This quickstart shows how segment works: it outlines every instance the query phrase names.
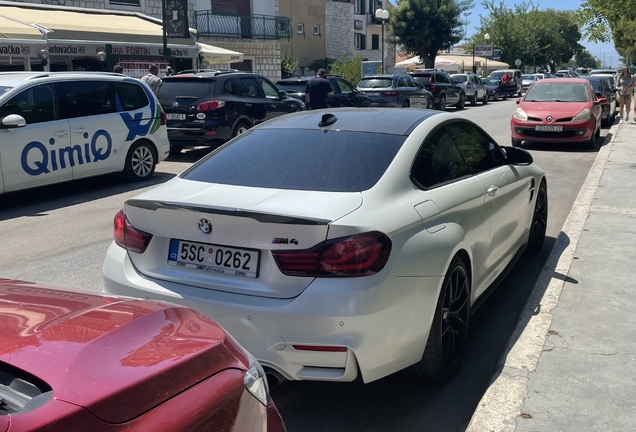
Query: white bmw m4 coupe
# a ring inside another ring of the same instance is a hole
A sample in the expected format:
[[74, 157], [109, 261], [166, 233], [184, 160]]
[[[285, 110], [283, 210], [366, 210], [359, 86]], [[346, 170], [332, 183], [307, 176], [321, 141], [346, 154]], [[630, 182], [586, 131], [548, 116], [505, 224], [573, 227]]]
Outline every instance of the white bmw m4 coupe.
[[442, 380], [451, 377], [459, 368], [467, 337], [472, 306], [488, 287], [496, 285], [524, 250], [537, 252], [544, 243], [548, 209], [546, 176], [524, 149], [499, 146], [485, 131], [461, 115], [436, 111], [407, 109], [342, 109], [303, 112], [280, 117], [247, 131], [205, 157], [177, 177], [126, 202], [114, 220], [114, 241], [108, 249], [103, 269], [105, 293], [170, 301], [201, 311], [216, 320], [261, 362], [273, 375], [281, 379], [370, 382], [406, 368], [425, 378]]

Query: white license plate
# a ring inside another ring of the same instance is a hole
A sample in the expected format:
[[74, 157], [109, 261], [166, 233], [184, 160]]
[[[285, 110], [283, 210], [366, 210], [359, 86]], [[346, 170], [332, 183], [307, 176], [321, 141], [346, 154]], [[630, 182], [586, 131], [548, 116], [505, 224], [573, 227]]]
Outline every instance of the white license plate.
[[168, 113], [167, 115], [166, 113], [167, 120], [185, 120], [186, 118], [186, 114], [182, 114]]
[[365, 93], [369, 96], [379, 96], [380, 93], [378, 92], [367, 92]]
[[562, 132], [562, 126], [548, 125], [538, 125], [536, 126], [535, 127], [535, 131], [550, 132]]
[[232, 275], [251, 278], [257, 278], [258, 274], [260, 257], [260, 251], [238, 248], [234, 248], [210, 244], [171, 239], [169, 251], [168, 264], [220, 274]]

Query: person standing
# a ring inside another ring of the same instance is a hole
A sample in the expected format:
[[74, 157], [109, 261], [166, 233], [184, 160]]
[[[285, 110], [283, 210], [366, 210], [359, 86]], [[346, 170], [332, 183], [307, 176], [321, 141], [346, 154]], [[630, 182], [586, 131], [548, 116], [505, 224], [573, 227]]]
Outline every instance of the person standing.
[[[633, 77], [629, 74], [629, 70], [627, 68], [623, 68], [618, 79], [618, 84], [616, 88], [619, 93], [620, 106], [619, 113], [619, 123], [625, 121], [629, 121], [629, 115], [633, 93], [635, 86]], [[625, 117], [622, 116], [625, 111]]]
[[158, 72], [159, 70], [157, 64], [151, 64], [149, 67], [149, 73], [140, 79], [143, 81], [150, 87], [152, 91], [156, 94], [162, 82], [161, 78], [158, 77]]
[[335, 93], [326, 77], [327, 73], [324, 68], [320, 68], [318, 71], [316, 76], [308, 81], [305, 91], [305, 99], [308, 106], [308, 109], [313, 110], [325, 108], [328, 108], [327, 101], [328, 96]]

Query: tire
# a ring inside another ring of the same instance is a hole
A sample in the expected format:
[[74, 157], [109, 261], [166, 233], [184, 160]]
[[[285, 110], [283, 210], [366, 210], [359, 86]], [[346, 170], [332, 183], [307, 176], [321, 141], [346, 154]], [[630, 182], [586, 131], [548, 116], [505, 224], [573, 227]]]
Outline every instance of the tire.
[[232, 138], [234, 138], [241, 134], [245, 132], [250, 128], [250, 124], [246, 121], [240, 121], [235, 127], [232, 136]]
[[432, 101], [432, 99], [428, 99], [426, 109], [434, 109], [433, 99]]
[[477, 105], [477, 97], [476, 93], [471, 97], [469, 99], [471, 106], [473, 106]]
[[511, 145], [514, 147], [521, 147], [523, 141], [512, 138], [511, 139]]
[[499, 94], [498, 90], [497, 92], [496, 90], [495, 93], [493, 97], [494, 102], [495, 101], [498, 101], [500, 99]]
[[509, 99], [508, 98], [507, 94], [506, 96], [503, 96], [504, 101], [505, 100]]
[[583, 148], [589, 150], [594, 149], [598, 132], [595, 131], [592, 135], [589, 140], [583, 143]]
[[372, 103], [369, 101], [364, 101], [360, 106], [360, 107], [365, 108], [372, 107]]
[[489, 100], [489, 97], [487, 91], [486, 94], [485, 94], [483, 99], [482, 102], [483, 105], [487, 105]]
[[547, 186], [544, 179], [542, 180], [538, 189], [537, 194], [531, 228], [529, 235], [529, 239], [526, 250], [530, 253], [537, 253], [542, 249], [546, 234], [548, 211], [548, 203]]
[[408, 108], [410, 107], [410, 103], [409, 100], [405, 100], [402, 106], [404, 108]]
[[443, 282], [434, 315], [425, 349], [421, 360], [409, 368], [412, 373], [431, 380], [440, 381], [448, 380], [457, 372], [461, 364], [469, 329], [470, 307], [470, 278], [466, 265], [458, 254], [452, 260]]
[[170, 155], [177, 155], [181, 153], [184, 147], [183, 145], [171, 145], [170, 148]]
[[456, 105], [456, 109], [459, 110], [463, 110], [465, 106], [466, 98], [465, 94], [461, 92], [459, 101]]
[[153, 145], [146, 141], [138, 141], [129, 149], [127, 156], [124, 170], [124, 174], [128, 180], [135, 182], [144, 181], [151, 177], [154, 173], [157, 162], [157, 156], [156, 151]]
[[447, 102], [446, 96], [447, 95], [444, 94], [440, 95], [440, 101], [437, 106], [436, 108], [441, 111], [445, 111], [446, 109], [446, 100]]

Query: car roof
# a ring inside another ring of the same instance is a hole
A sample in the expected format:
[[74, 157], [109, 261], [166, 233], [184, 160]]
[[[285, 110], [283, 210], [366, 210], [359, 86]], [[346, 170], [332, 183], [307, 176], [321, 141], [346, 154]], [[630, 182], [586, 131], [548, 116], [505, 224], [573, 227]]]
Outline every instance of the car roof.
[[403, 77], [407, 77], [410, 75], [406, 74], [396, 73], [394, 74], [379, 74], [369, 75], [361, 78], [361, 79], [374, 78], [386, 78]]
[[538, 82], [539, 84], [552, 83], [564, 84], [565, 83], [571, 83], [588, 84], [588, 81], [586, 79], [577, 77], [576, 78], [572, 78], [566, 77], [568, 78], [549, 78], [543, 79]]
[[[292, 76], [284, 78], [276, 81], [279, 82], [302, 82], [307, 81], [315, 77], [311, 76], [307, 75], [308, 76]], [[326, 77], [329, 78], [343, 78], [339, 75], [331, 74], [327, 74]]]
[[49, 78], [72, 80], [94, 79], [120, 81], [126, 79], [130, 80], [131, 78], [125, 75], [108, 72], [97, 72], [75, 71], [67, 71], [63, 72], [0, 72], [0, 85], [10, 85], [7, 83], [11, 83], [15, 86], [27, 82], [36, 82], [40, 80], [45, 80]]
[[340, 108], [309, 111], [303, 111], [279, 117], [268, 122], [258, 129], [301, 129], [318, 130], [322, 129], [319, 124], [325, 115], [330, 114], [338, 119], [331, 127], [340, 130], [399, 135], [407, 135], [416, 126], [423, 121], [439, 113], [438, 111], [428, 110], [400, 109], [390, 108]]

